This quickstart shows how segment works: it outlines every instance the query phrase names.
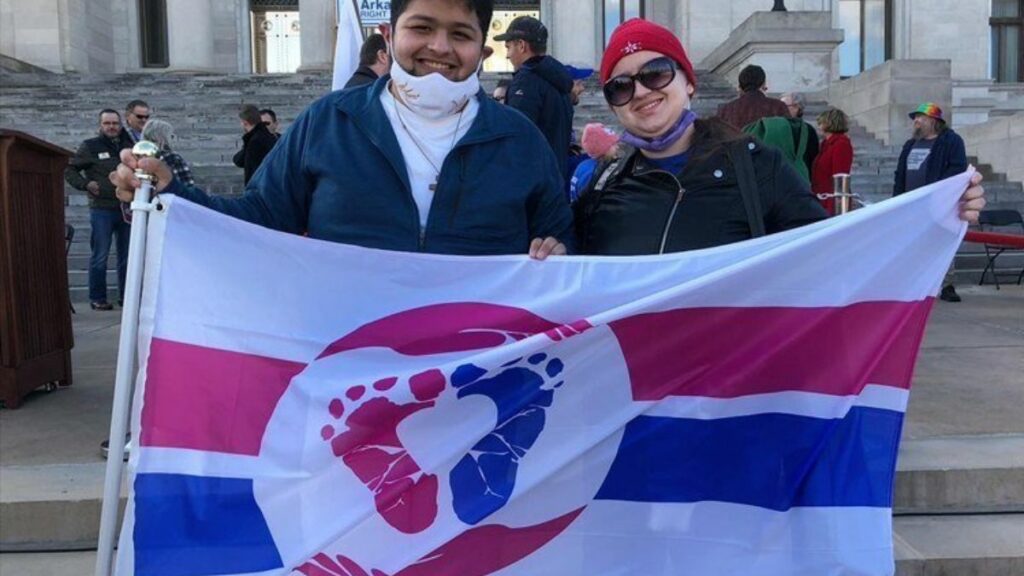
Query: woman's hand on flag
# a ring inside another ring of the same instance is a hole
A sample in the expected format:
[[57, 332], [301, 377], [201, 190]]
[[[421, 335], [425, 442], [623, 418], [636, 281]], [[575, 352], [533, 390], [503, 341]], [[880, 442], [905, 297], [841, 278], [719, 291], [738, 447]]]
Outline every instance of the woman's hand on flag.
[[981, 173], [975, 172], [972, 176], [969, 185], [967, 189], [961, 197], [960, 218], [969, 223], [974, 224], [978, 222], [980, 212], [986, 204], [986, 200], [984, 196], [985, 191], [981, 184], [983, 177]]
[[135, 176], [135, 170], [138, 168], [154, 176], [154, 192], [158, 193], [168, 186], [173, 178], [172, 170], [161, 160], [154, 158], [145, 158], [137, 159], [132, 153], [131, 149], [125, 149], [120, 152], [121, 163], [115, 171], [110, 173], [109, 178], [116, 188], [116, 196], [123, 202], [133, 202], [135, 190], [141, 186], [141, 181]]
[[548, 237], [546, 238], [535, 238], [531, 243], [529, 251], [529, 256], [534, 259], [539, 260], [544, 260], [550, 255], [567, 255], [567, 250], [564, 244], [554, 237]]

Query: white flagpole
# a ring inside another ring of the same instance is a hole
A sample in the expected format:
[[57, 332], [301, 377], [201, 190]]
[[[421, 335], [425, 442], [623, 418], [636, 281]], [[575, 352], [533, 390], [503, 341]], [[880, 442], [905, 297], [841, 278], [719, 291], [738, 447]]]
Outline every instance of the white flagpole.
[[363, 39], [362, 26], [360, 20], [358, 8], [356, 4], [357, 0], [338, 0], [337, 9], [338, 13], [336, 42], [333, 68], [332, 91], [342, 89], [358, 68], [359, 55]]
[[[142, 182], [131, 204], [132, 218], [126, 280], [116, 370], [115, 385], [105, 477], [95, 571], [95, 576], [109, 576], [111, 572], [119, 508], [125, 441], [130, 415], [132, 383], [136, 355], [139, 315], [149, 212], [151, 208], [152, 182], [149, 176], [136, 172]], [[155, 156], [156, 146], [149, 142], [141, 141], [131, 150], [136, 157]]]

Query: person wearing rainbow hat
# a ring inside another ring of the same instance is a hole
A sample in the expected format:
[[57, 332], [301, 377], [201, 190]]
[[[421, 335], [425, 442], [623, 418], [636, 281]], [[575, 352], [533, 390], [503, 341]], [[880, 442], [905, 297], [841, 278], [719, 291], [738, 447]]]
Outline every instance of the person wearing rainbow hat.
[[[896, 196], [960, 173], [968, 168], [964, 142], [961, 137], [948, 127], [943, 116], [942, 109], [933, 102], [925, 102], [908, 115], [913, 123], [913, 135], [904, 145], [896, 169], [893, 195]], [[949, 271], [945, 277], [940, 295], [941, 299], [948, 302], [960, 302], [962, 298], [956, 293], [953, 283], [956, 268], [951, 264]]]
[[[612, 34], [601, 63], [600, 74], [604, 96], [625, 131], [620, 140], [636, 150], [624, 156], [593, 158], [581, 164], [574, 174], [572, 188], [578, 249], [581, 254], [632, 255], [674, 252], [721, 245], [804, 225], [828, 217], [801, 177], [776, 152], [715, 119], [697, 119], [690, 106], [698, 81], [681, 42], [667, 28], [636, 18], [620, 25]], [[974, 222], [985, 202], [979, 176], [975, 176], [962, 198], [961, 218]], [[587, 128], [582, 143], [588, 149], [588, 135], [597, 141], [607, 141], [608, 130]]]

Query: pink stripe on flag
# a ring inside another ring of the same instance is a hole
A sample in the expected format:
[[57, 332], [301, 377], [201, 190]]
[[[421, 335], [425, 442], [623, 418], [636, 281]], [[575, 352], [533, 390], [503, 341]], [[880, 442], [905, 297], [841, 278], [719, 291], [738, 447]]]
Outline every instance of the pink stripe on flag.
[[141, 446], [183, 448], [243, 455], [258, 455], [265, 430], [273, 411], [292, 378], [305, 368], [305, 364], [241, 353], [209, 348], [154, 338], [151, 344], [142, 419]]
[[726, 398], [785, 391], [803, 391], [837, 395], [857, 394], [869, 383], [909, 389], [912, 371], [933, 299], [916, 302], [870, 302], [832, 308], [689, 308], [635, 316], [610, 323], [626, 359], [635, 400], [657, 400], [670, 396], [699, 396]]

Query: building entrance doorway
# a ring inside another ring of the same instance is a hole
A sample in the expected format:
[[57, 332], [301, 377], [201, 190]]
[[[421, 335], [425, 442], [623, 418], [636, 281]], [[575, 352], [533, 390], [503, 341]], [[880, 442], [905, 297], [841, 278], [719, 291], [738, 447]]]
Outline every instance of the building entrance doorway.
[[300, 43], [301, 25], [299, 18], [299, 0], [273, 0], [269, 1], [251, 0], [252, 49], [252, 70], [258, 74], [295, 73], [301, 63], [301, 47]]

